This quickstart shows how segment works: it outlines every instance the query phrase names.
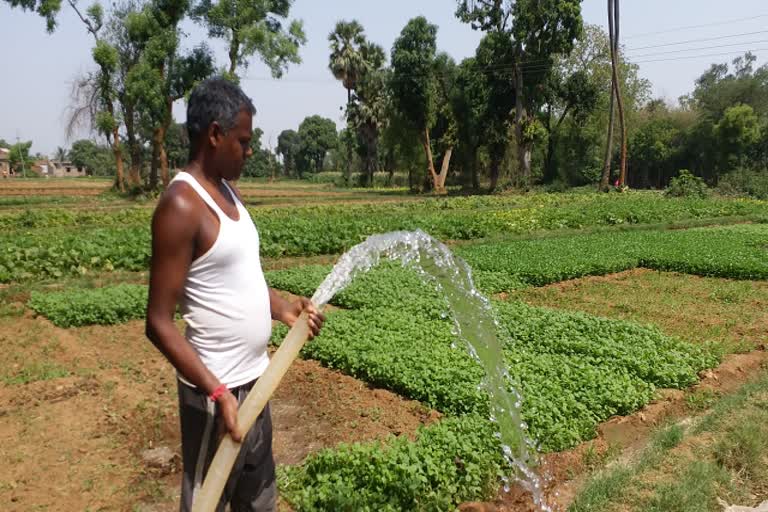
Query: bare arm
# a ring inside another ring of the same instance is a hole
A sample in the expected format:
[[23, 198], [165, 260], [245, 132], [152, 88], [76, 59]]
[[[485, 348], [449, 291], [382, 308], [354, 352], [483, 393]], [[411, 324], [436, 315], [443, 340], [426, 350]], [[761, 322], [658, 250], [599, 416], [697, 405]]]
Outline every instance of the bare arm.
[[[159, 203], [152, 222], [152, 258], [150, 268], [149, 298], [146, 319], [146, 335], [180, 373], [191, 383], [207, 394], [212, 393], [221, 383], [202, 362], [193, 347], [179, 331], [174, 322], [176, 306], [183, 292], [183, 285], [194, 254], [195, 240], [200, 220], [194, 204], [178, 190], [169, 190]], [[225, 422], [233, 438], [238, 442], [241, 437], [237, 427], [237, 401], [231, 393], [225, 393], [219, 400]]]

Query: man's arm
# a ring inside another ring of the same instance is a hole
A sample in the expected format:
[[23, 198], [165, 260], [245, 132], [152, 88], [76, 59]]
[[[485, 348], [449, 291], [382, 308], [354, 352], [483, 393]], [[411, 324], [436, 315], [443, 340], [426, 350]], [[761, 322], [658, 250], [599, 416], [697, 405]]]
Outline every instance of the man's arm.
[[[183, 292], [183, 285], [194, 254], [195, 240], [200, 220], [193, 202], [178, 189], [167, 192], [158, 205], [152, 221], [152, 256], [150, 270], [149, 298], [146, 319], [146, 335], [180, 373], [191, 383], [207, 394], [211, 394], [221, 383], [202, 362], [193, 347], [179, 331], [174, 321], [176, 306]], [[237, 427], [237, 400], [227, 391], [218, 400], [224, 421], [234, 440], [239, 441], [241, 436]]]

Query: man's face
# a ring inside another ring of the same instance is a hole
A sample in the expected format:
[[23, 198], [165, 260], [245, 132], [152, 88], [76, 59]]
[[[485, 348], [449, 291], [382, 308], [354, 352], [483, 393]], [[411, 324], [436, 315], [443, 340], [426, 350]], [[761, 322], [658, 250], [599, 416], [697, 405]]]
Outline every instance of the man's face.
[[246, 110], [241, 110], [237, 116], [235, 125], [226, 132], [222, 132], [219, 138], [216, 152], [218, 157], [217, 161], [222, 177], [228, 180], [236, 180], [240, 177], [246, 159], [252, 155], [252, 151], [250, 145], [252, 137], [252, 115]]

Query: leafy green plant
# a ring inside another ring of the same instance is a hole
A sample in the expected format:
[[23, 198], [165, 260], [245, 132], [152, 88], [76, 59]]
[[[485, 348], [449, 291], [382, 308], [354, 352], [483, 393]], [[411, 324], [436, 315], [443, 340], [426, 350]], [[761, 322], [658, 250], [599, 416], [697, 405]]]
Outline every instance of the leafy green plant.
[[678, 176], [672, 178], [668, 187], [665, 191], [665, 195], [671, 197], [704, 198], [708, 195], [709, 191], [707, 186], [703, 179], [694, 175], [688, 169], [679, 171]]
[[302, 466], [283, 468], [279, 477], [282, 495], [298, 510], [378, 511], [398, 512], [403, 510], [424, 511], [453, 510], [461, 501], [488, 498], [495, 493], [501, 453], [487, 420], [474, 416], [467, 416], [460, 418], [447, 418], [437, 424], [420, 429], [414, 442], [404, 437], [392, 438], [384, 442], [344, 445], [309, 456]]
[[56, 292], [41, 292], [33, 291], [27, 305], [36, 312], [46, 317], [59, 327], [73, 327], [96, 324], [114, 324], [144, 317], [147, 301], [147, 287], [142, 285], [121, 284], [114, 286], [92, 289], [78, 289]]

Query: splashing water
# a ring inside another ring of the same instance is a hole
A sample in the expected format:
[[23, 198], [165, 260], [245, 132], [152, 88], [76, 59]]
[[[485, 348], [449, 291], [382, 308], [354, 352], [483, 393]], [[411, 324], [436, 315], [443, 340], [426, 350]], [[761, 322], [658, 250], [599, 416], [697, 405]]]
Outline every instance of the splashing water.
[[[328, 303], [333, 296], [345, 288], [355, 276], [371, 269], [383, 259], [397, 261], [413, 269], [434, 286], [445, 301], [452, 316], [456, 336], [465, 343], [470, 355], [486, 370], [484, 385], [490, 397], [491, 419], [497, 426], [496, 436], [501, 442], [504, 458], [512, 471], [512, 477], [532, 494], [535, 505], [542, 511], [552, 511], [544, 500], [542, 480], [531, 468], [537, 464], [537, 448], [527, 433], [527, 427], [521, 416], [522, 397], [511, 384], [511, 379], [503, 363], [502, 344], [498, 338], [499, 325], [489, 300], [475, 288], [471, 275], [471, 269], [462, 259], [455, 257], [447, 247], [421, 230], [410, 232], [394, 232], [372, 236], [343, 254], [333, 269], [313, 295], [312, 302], [320, 308]], [[509, 478], [503, 478], [505, 490], [508, 490]]]

